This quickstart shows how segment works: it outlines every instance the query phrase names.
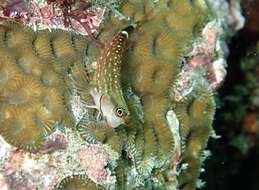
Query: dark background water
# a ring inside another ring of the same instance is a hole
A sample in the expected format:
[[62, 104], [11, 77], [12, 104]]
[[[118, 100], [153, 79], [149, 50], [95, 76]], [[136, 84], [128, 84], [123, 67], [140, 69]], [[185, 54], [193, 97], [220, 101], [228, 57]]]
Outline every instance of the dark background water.
[[[258, 124], [259, 118], [259, 103], [252, 100], [256, 100], [255, 96], [259, 94], [253, 93], [257, 87], [257, 92], [259, 91], [259, 57], [258, 53], [259, 47], [256, 51], [256, 45], [259, 41], [259, 0], [243, 0], [242, 3], [243, 14], [246, 19], [245, 27], [237, 33], [231, 41], [229, 46], [230, 52], [228, 59], [227, 77], [217, 96], [218, 106], [213, 127], [217, 134], [222, 137], [216, 140], [212, 138], [209, 142], [208, 146], [212, 153], [212, 155], [205, 163], [206, 172], [202, 174], [202, 179], [206, 180], [206, 186], [202, 189], [215, 190], [259, 190], [259, 128]], [[254, 120], [256, 117], [257, 123]]]

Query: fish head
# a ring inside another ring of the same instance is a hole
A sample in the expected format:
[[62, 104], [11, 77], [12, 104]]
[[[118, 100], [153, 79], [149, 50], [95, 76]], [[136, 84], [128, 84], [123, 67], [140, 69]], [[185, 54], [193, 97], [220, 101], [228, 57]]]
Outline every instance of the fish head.
[[100, 110], [102, 114], [102, 115], [105, 119], [110, 127], [113, 128], [119, 127], [120, 125], [127, 124], [129, 120], [130, 114], [128, 108], [124, 99], [120, 99], [119, 97], [114, 97], [103, 94], [100, 100]]

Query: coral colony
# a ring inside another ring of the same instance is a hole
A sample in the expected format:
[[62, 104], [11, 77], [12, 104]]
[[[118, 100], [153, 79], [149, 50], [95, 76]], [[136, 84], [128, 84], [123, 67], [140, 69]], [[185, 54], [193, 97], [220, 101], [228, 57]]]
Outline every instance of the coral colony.
[[38, 190], [119, 189], [160, 189], [171, 190], [178, 189], [191, 190], [202, 186], [203, 182], [197, 178], [202, 170], [202, 163], [209, 153], [205, 148], [209, 137], [216, 137], [211, 126], [215, 111], [214, 92], [218, 89], [226, 74], [226, 65], [227, 47], [225, 41], [236, 30], [242, 27], [244, 20], [240, 12], [239, 5], [236, 1], [229, 4], [222, 0], [197, 0], [193, 1], [183, 0], [110, 0], [104, 1], [94, 0], [90, 1], [68, 0], [7, 0], [1, 2], [0, 51], [0, 190]]

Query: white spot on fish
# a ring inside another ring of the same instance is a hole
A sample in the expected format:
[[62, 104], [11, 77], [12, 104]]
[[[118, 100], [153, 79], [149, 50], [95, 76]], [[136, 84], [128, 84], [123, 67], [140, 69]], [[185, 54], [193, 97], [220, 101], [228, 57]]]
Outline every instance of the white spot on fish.
[[120, 32], [126, 36], [127, 39], [129, 35], [128, 36], [128, 32], [124, 31]]

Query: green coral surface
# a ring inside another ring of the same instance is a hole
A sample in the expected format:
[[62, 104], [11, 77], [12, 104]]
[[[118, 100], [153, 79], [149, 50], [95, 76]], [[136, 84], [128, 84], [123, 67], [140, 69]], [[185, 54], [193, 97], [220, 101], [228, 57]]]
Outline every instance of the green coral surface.
[[[113, 11], [107, 17], [98, 38], [101, 43], [109, 42], [116, 33], [133, 23], [140, 22], [139, 27], [130, 34], [128, 46], [123, 56], [121, 76], [121, 83], [124, 97], [129, 107], [131, 118], [129, 123], [114, 129], [109, 128], [105, 120], [100, 121], [96, 119], [97, 111], [89, 108], [78, 123], [74, 124], [73, 119], [66, 117], [72, 115], [68, 100], [72, 95], [71, 91], [76, 91], [82, 101], [89, 105], [94, 104], [90, 91], [95, 70], [89, 65], [97, 60], [102, 49], [94, 45], [90, 45], [81, 37], [67, 32], [57, 31], [50, 33], [46, 31], [33, 32], [32, 30], [16, 25], [8, 24], [0, 30], [1, 43], [0, 50], [1, 61], [0, 68], [0, 92], [1, 98], [0, 133], [9, 143], [29, 151], [37, 151], [48, 134], [52, 132], [56, 124], [64, 123], [66, 127], [71, 127], [80, 133], [82, 139], [90, 143], [100, 143], [110, 145], [113, 150], [119, 153], [120, 157], [113, 173], [116, 177], [116, 189], [122, 190], [139, 189], [169, 189], [178, 188], [186, 190], [195, 189], [201, 169], [201, 164], [207, 142], [212, 130], [211, 126], [215, 109], [214, 97], [209, 84], [201, 78], [197, 78], [197, 83], [191, 93], [182, 100], [178, 102], [174, 100], [172, 91], [183, 64], [183, 56], [191, 50], [191, 45], [200, 33], [203, 27], [209, 19], [209, 14], [205, 2], [201, 0], [190, 1], [186, 0], [161, 0], [157, 1], [145, 0], [121, 1], [116, 10], [118, 14]], [[57, 189], [100, 189], [101, 187], [94, 185], [88, 178], [75, 176], [64, 179]], [[175, 113], [175, 124], [171, 127], [166, 116], [169, 111]], [[172, 131], [179, 127], [180, 141], [176, 137]], [[20, 138], [19, 132], [30, 131], [25, 138]], [[21, 112], [32, 115], [21, 121]], [[88, 63], [83, 63], [84, 51], [88, 56]], [[20, 86], [25, 86], [25, 92], [19, 92]], [[15, 82], [14, 74], [16, 78], [21, 76], [21, 81]], [[14, 93], [24, 94], [24, 98], [18, 97]], [[180, 143], [181, 153], [177, 157], [179, 147]], [[11, 83], [15, 83], [11, 89]], [[23, 48], [19, 49], [22, 43]], [[25, 81], [22, 77], [27, 77]], [[187, 164], [187, 168], [182, 167]]]

